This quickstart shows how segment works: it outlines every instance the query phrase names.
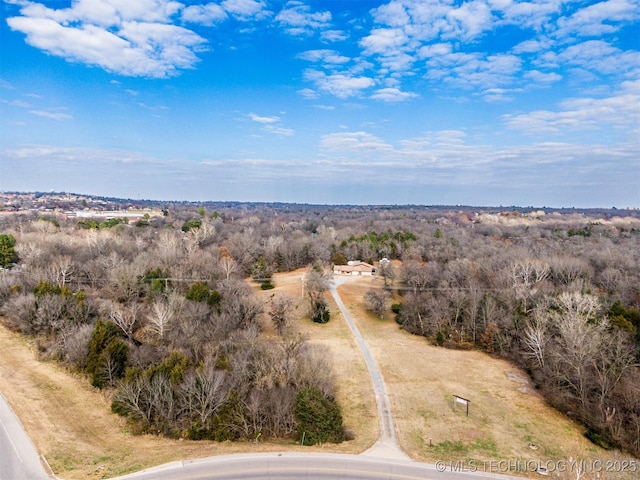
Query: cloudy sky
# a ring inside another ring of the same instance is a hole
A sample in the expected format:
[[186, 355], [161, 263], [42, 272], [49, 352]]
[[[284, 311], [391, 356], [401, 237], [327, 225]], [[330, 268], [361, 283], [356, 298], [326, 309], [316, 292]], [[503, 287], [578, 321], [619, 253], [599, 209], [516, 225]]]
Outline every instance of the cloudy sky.
[[132, 198], [374, 204], [466, 204], [479, 205], [640, 207], [640, 0], [577, 1], [573, 0], [300, 0], [282, 1], [260, 0], [179, 1], [167, 0], [0, 0], [0, 190], [65, 191]]

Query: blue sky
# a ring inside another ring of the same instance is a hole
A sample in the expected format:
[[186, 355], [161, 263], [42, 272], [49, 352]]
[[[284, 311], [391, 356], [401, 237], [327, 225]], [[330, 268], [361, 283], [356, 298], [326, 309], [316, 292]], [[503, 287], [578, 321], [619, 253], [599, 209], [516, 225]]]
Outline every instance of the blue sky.
[[184, 2], [167, 0], [104, 0], [42, 1], [4, 0], [0, 5], [0, 190], [65, 191], [132, 198], [374, 204], [448, 204], [599, 207], [640, 207], [640, 0], [573, 1], [569, 0], [402, 0], [380, 1], [352, 0], [306, 1], [233, 0]]

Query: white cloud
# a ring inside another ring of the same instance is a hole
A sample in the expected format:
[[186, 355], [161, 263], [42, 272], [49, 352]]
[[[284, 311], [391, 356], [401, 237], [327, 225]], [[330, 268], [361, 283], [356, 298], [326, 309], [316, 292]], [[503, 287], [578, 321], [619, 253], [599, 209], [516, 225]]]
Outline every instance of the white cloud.
[[513, 100], [513, 94], [522, 90], [520, 89], [491, 88], [489, 88], [480, 93], [480, 94], [485, 101], [490, 103], [501, 102], [509, 102]]
[[331, 12], [327, 11], [319, 12], [313, 12], [309, 6], [299, 1], [290, 1], [285, 6], [278, 14], [275, 19], [285, 30], [289, 34], [294, 36], [305, 35], [310, 35], [318, 31], [329, 30], [331, 27], [331, 21], [332, 17]]
[[338, 65], [348, 63], [350, 60], [350, 58], [339, 54], [339, 53], [334, 50], [324, 49], [319, 49], [315, 50], [310, 50], [300, 53], [297, 58], [313, 62], [320, 62], [331, 65]]
[[342, 30], [332, 29], [328, 29], [330, 30], [325, 30], [321, 31], [320, 36], [321, 40], [328, 42], [337, 42], [346, 40], [349, 38], [349, 34]]
[[25, 108], [32, 108], [31, 104], [28, 103], [18, 99], [9, 101], [8, 100], [0, 99], [0, 102], [7, 105], [14, 107]]
[[581, 131], [598, 130], [609, 128], [635, 129], [640, 122], [640, 111], [637, 106], [640, 105], [640, 81], [623, 82], [618, 92], [614, 95], [604, 98], [577, 98], [565, 100], [559, 104], [560, 109], [556, 111], [546, 110], [539, 110], [524, 114], [516, 115], [506, 115], [502, 117], [508, 128], [520, 130], [529, 134], [551, 133], [558, 134], [568, 131]]
[[537, 53], [542, 52], [549, 49], [552, 43], [548, 40], [543, 38], [538, 38], [534, 40], [527, 40], [520, 43], [513, 48], [512, 51], [514, 54], [531, 53]]
[[267, 9], [266, 3], [261, 0], [225, 0], [221, 3], [221, 7], [227, 12], [237, 18], [242, 20], [257, 19], [262, 19], [272, 14]]
[[289, 128], [279, 127], [272, 125], [264, 125], [266, 126], [262, 129], [268, 133], [283, 136], [292, 136], [296, 133], [295, 132], [294, 130]]
[[340, 98], [345, 98], [359, 94], [364, 90], [371, 87], [375, 84], [374, 80], [365, 76], [355, 76], [348, 74], [341, 73], [329, 74], [320, 71], [308, 69], [304, 75], [306, 79], [315, 83], [318, 89], [325, 92], [336, 96]]
[[212, 2], [204, 5], [194, 5], [184, 8], [182, 12], [182, 19], [187, 22], [197, 23], [210, 26], [222, 21], [226, 20], [228, 16], [225, 10], [217, 3]]
[[437, 44], [432, 44], [421, 47], [418, 52], [418, 56], [422, 58], [429, 58], [437, 56], [452, 54], [453, 48], [450, 43], [435, 43]]
[[390, 3], [383, 5], [374, 10], [374, 16], [377, 23], [385, 24], [392, 27], [402, 27], [410, 23], [410, 19], [405, 6], [402, 2], [390, 2]]
[[65, 113], [57, 112], [52, 112], [41, 110], [33, 110], [29, 112], [32, 113], [31, 114], [50, 119], [59, 121], [64, 120], [68, 120], [74, 118], [70, 115]]
[[574, 12], [570, 17], [559, 17], [557, 35], [563, 37], [574, 35], [585, 36], [594, 36], [616, 32], [622, 23], [637, 20], [640, 16], [639, 6], [637, 1], [620, 0], [607, 0], [589, 5]]
[[590, 40], [578, 44], [572, 45], [559, 53], [555, 54], [548, 54], [547, 59], [553, 59], [561, 65], [567, 64], [588, 70], [604, 74], [626, 75], [637, 78], [640, 73], [640, 52], [636, 51], [623, 51], [613, 46], [609, 43], [603, 40]]
[[563, 78], [561, 75], [554, 72], [549, 72], [547, 73], [536, 70], [530, 70], [524, 73], [524, 77], [536, 83], [541, 84], [547, 84], [554, 83], [559, 81]]
[[404, 30], [399, 28], [379, 28], [373, 30], [369, 35], [363, 38], [360, 43], [364, 50], [364, 55], [395, 55], [403, 52], [409, 39]]
[[25, 33], [27, 43], [48, 53], [64, 58], [69, 61], [95, 65], [112, 72], [130, 76], [166, 77], [176, 74], [179, 68], [192, 68], [198, 60], [194, 52], [202, 47], [206, 40], [192, 31], [166, 22], [182, 5], [175, 2], [164, 0], [144, 0], [133, 2], [122, 0], [112, 0], [100, 2], [96, 0], [80, 0], [67, 9], [50, 9], [40, 4], [25, 3], [21, 10], [22, 16], [10, 17], [7, 22], [11, 29]]
[[264, 116], [258, 115], [254, 113], [249, 113], [249, 118], [253, 121], [259, 123], [263, 125], [262, 130], [267, 133], [282, 136], [293, 136], [296, 132], [292, 129], [274, 125], [282, 120], [279, 116]]
[[371, 95], [370, 98], [387, 102], [397, 102], [406, 100], [410, 98], [414, 98], [418, 96], [416, 93], [408, 92], [404, 92], [397, 88], [384, 88], [378, 90]]
[[320, 110], [332, 111], [335, 110], [335, 106], [329, 105], [319, 104], [314, 105], [314, 107]]
[[280, 117], [276, 116], [260, 116], [254, 113], [250, 113], [249, 116], [253, 121], [264, 124], [274, 123], [280, 121]]
[[427, 77], [433, 80], [446, 82], [457, 87], [465, 89], [480, 87], [484, 89], [494, 88], [512, 83], [515, 77], [521, 70], [522, 61], [518, 56], [502, 54], [483, 56], [478, 53], [452, 53], [430, 58], [427, 62], [428, 71]]
[[315, 90], [308, 88], [303, 88], [305, 89], [298, 90], [298, 92], [303, 98], [308, 99], [315, 99], [319, 97], [319, 95]]
[[322, 137], [320, 143], [321, 148], [333, 151], [368, 152], [388, 152], [393, 150], [393, 147], [375, 136], [360, 130], [359, 132], [344, 132], [329, 134]]
[[457, 39], [468, 40], [476, 38], [486, 31], [491, 30], [493, 18], [489, 6], [483, 1], [473, 1], [462, 3], [459, 8], [451, 9], [446, 15], [449, 25], [447, 30], [443, 36], [445, 38], [453, 38]]

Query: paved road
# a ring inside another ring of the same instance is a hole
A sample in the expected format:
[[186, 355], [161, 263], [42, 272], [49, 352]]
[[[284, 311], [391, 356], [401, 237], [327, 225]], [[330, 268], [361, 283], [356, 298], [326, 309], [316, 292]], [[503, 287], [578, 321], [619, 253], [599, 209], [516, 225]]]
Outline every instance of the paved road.
[[45, 472], [41, 463], [39, 455], [30, 439], [24, 430], [20, 422], [7, 403], [4, 397], [0, 393], [0, 480], [45, 480], [50, 478]]
[[349, 280], [352, 277], [335, 277], [330, 287], [330, 291], [351, 331], [363, 355], [374, 387], [380, 427], [380, 435], [376, 443], [363, 454], [377, 457], [396, 458], [409, 460], [408, 456], [403, 452], [398, 440], [390, 401], [382, 375], [370, 350], [337, 292], [337, 287]]
[[[184, 480], [188, 479], [209, 480], [241, 480], [303, 480], [307, 479], [320, 480], [436, 480], [481, 480], [496, 479], [497, 475], [480, 473], [462, 473], [453, 471], [449, 465], [442, 471], [438, 471], [435, 466], [395, 459], [378, 459], [370, 457], [340, 454], [317, 454], [272, 453], [268, 454], [250, 454], [222, 456], [193, 461], [177, 462], [118, 478], [117, 480]], [[500, 476], [501, 480], [510, 478]]]

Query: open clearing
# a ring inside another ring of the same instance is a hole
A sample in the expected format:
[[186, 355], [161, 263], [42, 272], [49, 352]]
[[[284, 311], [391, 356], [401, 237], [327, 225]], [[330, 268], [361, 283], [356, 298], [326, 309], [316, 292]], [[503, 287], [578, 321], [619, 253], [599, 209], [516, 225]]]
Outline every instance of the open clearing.
[[[532, 388], [524, 372], [505, 361], [477, 352], [461, 352], [430, 346], [426, 340], [401, 331], [392, 319], [378, 320], [365, 311], [362, 298], [367, 289], [381, 285], [373, 279], [362, 277], [347, 283], [338, 289], [381, 368], [391, 400], [402, 446], [413, 459], [422, 461], [478, 459], [520, 459], [525, 460], [617, 458], [615, 453], [604, 452], [583, 438], [582, 428], [547, 406]], [[274, 276], [275, 289], [266, 291], [255, 288], [265, 301], [273, 294], [286, 293], [300, 302], [296, 330], [307, 334], [311, 342], [326, 345], [333, 358], [337, 387], [336, 396], [342, 407], [346, 426], [356, 438], [342, 444], [303, 448], [290, 442], [257, 444], [252, 442], [224, 443], [171, 440], [150, 435], [134, 436], [128, 433], [125, 422], [110, 412], [110, 403], [106, 394], [91, 387], [84, 377], [71, 373], [55, 363], [36, 361], [34, 343], [0, 326], [0, 389], [24, 425], [39, 451], [46, 457], [56, 475], [65, 479], [106, 478], [173, 461], [222, 454], [290, 450], [359, 453], [371, 446], [379, 436], [375, 400], [365, 364], [337, 308], [327, 293], [327, 300], [331, 308], [331, 321], [325, 325], [314, 324], [304, 315], [305, 307], [301, 300], [301, 280], [304, 270]], [[452, 410], [452, 393], [472, 400], [469, 417]], [[265, 331], [270, 334], [271, 326], [264, 320]]]
[[[547, 405], [535, 389], [524, 371], [509, 362], [478, 351], [459, 351], [433, 346], [424, 338], [412, 335], [400, 329], [393, 319], [393, 315], [389, 310], [385, 320], [378, 319], [365, 309], [363, 297], [367, 290], [381, 287], [383, 281], [369, 277], [358, 277], [339, 287], [339, 292], [379, 365], [391, 400], [400, 442], [406, 453], [416, 460], [428, 462], [458, 460], [474, 460], [478, 461], [503, 460], [540, 461], [578, 459], [617, 459], [624, 458], [616, 452], [608, 452], [594, 445], [583, 436], [583, 428]], [[471, 400], [468, 418], [462, 406], [453, 411], [453, 394]], [[606, 478], [625, 478], [624, 475], [609, 474]]]

